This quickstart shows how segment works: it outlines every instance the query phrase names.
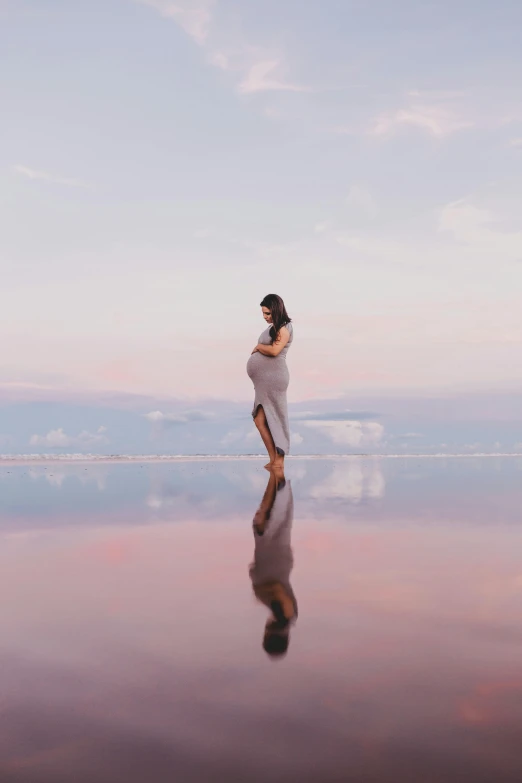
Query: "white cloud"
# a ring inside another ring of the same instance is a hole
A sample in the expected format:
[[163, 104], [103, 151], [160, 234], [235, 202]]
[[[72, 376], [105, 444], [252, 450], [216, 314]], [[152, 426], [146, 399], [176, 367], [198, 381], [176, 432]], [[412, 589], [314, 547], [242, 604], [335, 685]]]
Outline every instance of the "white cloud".
[[152, 411], [144, 415], [145, 418], [151, 422], [156, 423], [168, 422], [177, 423], [185, 423], [189, 420], [186, 417], [180, 414], [167, 414], [157, 410], [156, 411]]
[[[249, 447], [253, 444], [259, 445], [259, 450], [263, 450], [262, 441], [258, 431], [254, 426], [247, 431], [244, 429], [235, 429], [228, 432], [221, 438], [220, 443], [225, 446], [239, 443]], [[295, 432], [291, 432], [290, 439], [292, 444], [297, 445], [303, 442], [304, 439], [300, 433]]]
[[509, 146], [511, 147], [518, 148], [522, 148], [522, 137], [520, 138], [514, 138], [509, 141]]
[[314, 429], [329, 438], [335, 443], [352, 447], [363, 447], [377, 445], [382, 439], [384, 428], [381, 424], [377, 422], [350, 420], [341, 421], [335, 420], [310, 420], [301, 422], [305, 426]]
[[72, 439], [64, 433], [63, 428], [49, 431], [46, 436], [41, 436], [34, 434], [30, 439], [30, 445], [37, 446], [48, 446], [52, 448], [66, 447], [72, 445]]
[[405, 127], [412, 127], [417, 128], [439, 138], [444, 137], [461, 130], [475, 126], [473, 122], [463, 118], [455, 113], [453, 109], [443, 104], [434, 104], [420, 103], [413, 101], [409, 107], [381, 114], [375, 121], [370, 134], [377, 136], [388, 136]]
[[240, 93], [246, 94], [264, 91], [279, 91], [308, 92], [308, 88], [288, 82], [283, 81], [273, 76], [273, 72], [280, 66], [280, 60], [263, 60], [251, 65], [245, 77], [239, 85], [238, 89]]
[[96, 433], [91, 433], [88, 431], [84, 430], [79, 434], [77, 438], [72, 441], [79, 445], [92, 445], [98, 443], [107, 443], [108, 440], [104, 434], [107, 428], [99, 427]]
[[466, 92], [461, 90], [426, 90], [412, 89], [407, 92], [408, 97], [419, 99], [422, 99], [430, 101], [449, 101], [457, 99], [461, 100], [466, 97]]
[[504, 231], [499, 228], [500, 220], [496, 215], [489, 210], [478, 207], [463, 199], [446, 205], [441, 211], [439, 222], [439, 231], [451, 232], [457, 241], [466, 244], [473, 245], [475, 252], [486, 253], [494, 253], [497, 258], [501, 254], [506, 260], [519, 261], [522, 257], [522, 231]]
[[151, 7], [158, 11], [161, 15], [174, 21], [199, 45], [203, 45], [206, 41], [209, 32], [209, 28], [212, 18], [211, 10], [215, 0], [176, 0], [175, 2], [171, 0], [136, 0], [140, 3]]
[[220, 443], [225, 446], [242, 441], [247, 441], [259, 440], [259, 444], [261, 441], [258, 432], [254, 429], [247, 433], [244, 429], [236, 429], [228, 432], [221, 438]]
[[48, 172], [37, 170], [21, 165], [16, 165], [12, 167], [16, 173], [31, 180], [39, 180], [61, 185], [84, 188], [89, 188], [88, 184], [80, 180], [71, 178], [67, 178], [48, 173]]
[[263, 108], [262, 112], [264, 116], [271, 118], [276, 118], [280, 116], [280, 112], [275, 107], [271, 106], [268, 106]]
[[146, 419], [155, 424], [184, 424], [189, 422], [210, 420], [215, 415], [211, 412], [197, 410], [190, 410], [179, 413], [163, 413], [162, 411], [156, 410], [143, 415]]
[[330, 221], [323, 221], [318, 223], [317, 223], [314, 228], [315, 233], [322, 234], [328, 232], [332, 227], [332, 222]]
[[106, 431], [106, 427], [99, 427], [96, 433], [92, 433], [84, 429], [78, 436], [71, 436], [66, 434], [62, 428], [49, 431], [46, 435], [42, 436], [37, 434], [32, 435], [29, 442], [33, 446], [43, 446], [54, 449], [57, 448], [64, 448], [72, 446], [87, 446], [95, 444], [107, 443], [109, 441], [104, 434]]
[[354, 210], [362, 213], [368, 217], [374, 217], [377, 212], [375, 201], [368, 189], [360, 185], [355, 184], [350, 187], [346, 201], [347, 206]]
[[468, 242], [480, 241], [483, 237], [485, 232], [491, 231], [488, 225], [493, 219], [488, 211], [477, 207], [469, 203], [463, 199], [448, 204], [441, 210], [439, 222], [439, 230], [452, 232], [456, 239]]
[[222, 70], [226, 71], [231, 69], [231, 60], [230, 55], [225, 52], [221, 51], [217, 51], [212, 53], [209, 57], [209, 62], [216, 67]]
[[[226, 72], [235, 72], [240, 75], [240, 81], [237, 88], [239, 93], [246, 94], [271, 91], [309, 92], [309, 88], [280, 78], [273, 73], [282, 67], [281, 58], [238, 39], [231, 49], [218, 48], [220, 42], [208, 41], [213, 9], [216, 0], [134, 0], [137, 2], [153, 8], [163, 16], [176, 22], [197, 44], [206, 50], [208, 63]], [[274, 116], [277, 110], [273, 109], [266, 116]]]

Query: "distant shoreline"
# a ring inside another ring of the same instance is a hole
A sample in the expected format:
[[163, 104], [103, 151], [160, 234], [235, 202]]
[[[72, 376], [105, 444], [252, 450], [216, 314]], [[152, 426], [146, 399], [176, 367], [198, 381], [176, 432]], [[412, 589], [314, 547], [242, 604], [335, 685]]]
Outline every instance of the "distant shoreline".
[[[36, 455], [0, 455], [0, 464], [58, 463], [108, 463], [121, 464], [144, 463], [199, 462], [243, 461], [248, 460], [254, 461], [266, 459], [266, 455], [249, 454], [245, 455], [137, 455], [49, 454]], [[329, 461], [352, 459], [442, 459], [497, 458], [522, 458], [522, 453], [480, 453], [391, 454], [373, 454], [369, 453], [351, 454], [330, 454], [288, 455], [287, 459], [292, 461], [307, 460], [331, 460]]]

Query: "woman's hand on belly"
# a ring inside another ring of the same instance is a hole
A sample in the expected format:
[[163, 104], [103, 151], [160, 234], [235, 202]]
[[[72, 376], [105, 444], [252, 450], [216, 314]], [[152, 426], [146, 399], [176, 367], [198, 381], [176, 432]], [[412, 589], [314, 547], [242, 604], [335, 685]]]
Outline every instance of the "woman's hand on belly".
[[251, 354], [251, 355], [257, 352], [259, 352], [259, 347], [260, 346], [256, 345]]

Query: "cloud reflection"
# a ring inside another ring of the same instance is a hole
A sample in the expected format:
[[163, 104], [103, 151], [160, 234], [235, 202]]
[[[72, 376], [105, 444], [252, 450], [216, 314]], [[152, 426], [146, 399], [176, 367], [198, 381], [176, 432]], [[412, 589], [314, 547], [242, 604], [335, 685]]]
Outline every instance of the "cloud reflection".
[[333, 464], [331, 471], [321, 482], [313, 485], [309, 493], [310, 497], [319, 500], [334, 498], [347, 500], [354, 503], [358, 503], [366, 499], [376, 499], [384, 497], [386, 484], [378, 460], [364, 461], [357, 457]]
[[49, 484], [57, 489], [61, 489], [64, 483], [69, 479], [74, 478], [83, 486], [95, 484], [99, 492], [103, 492], [106, 488], [108, 470], [107, 466], [94, 465], [90, 464], [87, 468], [83, 463], [78, 465], [68, 464], [59, 470], [56, 466], [33, 467], [27, 468], [27, 474], [30, 479], [34, 481], [38, 481], [43, 478]]

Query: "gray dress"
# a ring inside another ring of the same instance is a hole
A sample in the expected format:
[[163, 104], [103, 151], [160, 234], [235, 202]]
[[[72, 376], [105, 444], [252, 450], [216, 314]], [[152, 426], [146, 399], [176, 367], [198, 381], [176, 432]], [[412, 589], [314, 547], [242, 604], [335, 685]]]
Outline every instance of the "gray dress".
[[[255, 393], [255, 398], [252, 416], [256, 416], [259, 406], [263, 407], [269, 428], [272, 435], [277, 452], [282, 455], [289, 453], [290, 437], [286, 394], [289, 382], [289, 375], [285, 357], [289, 347], [293, 340], [293, 325], [289, 322], [286, 326], [290, 334], [289, 342], [277, 356], [266, 356], [258, 351], [250, 356], [247, 365], [247, 372], [254, 385]], [[271, 325], [259, 337], [258, 344], [271, 345], [270, 331]]]

